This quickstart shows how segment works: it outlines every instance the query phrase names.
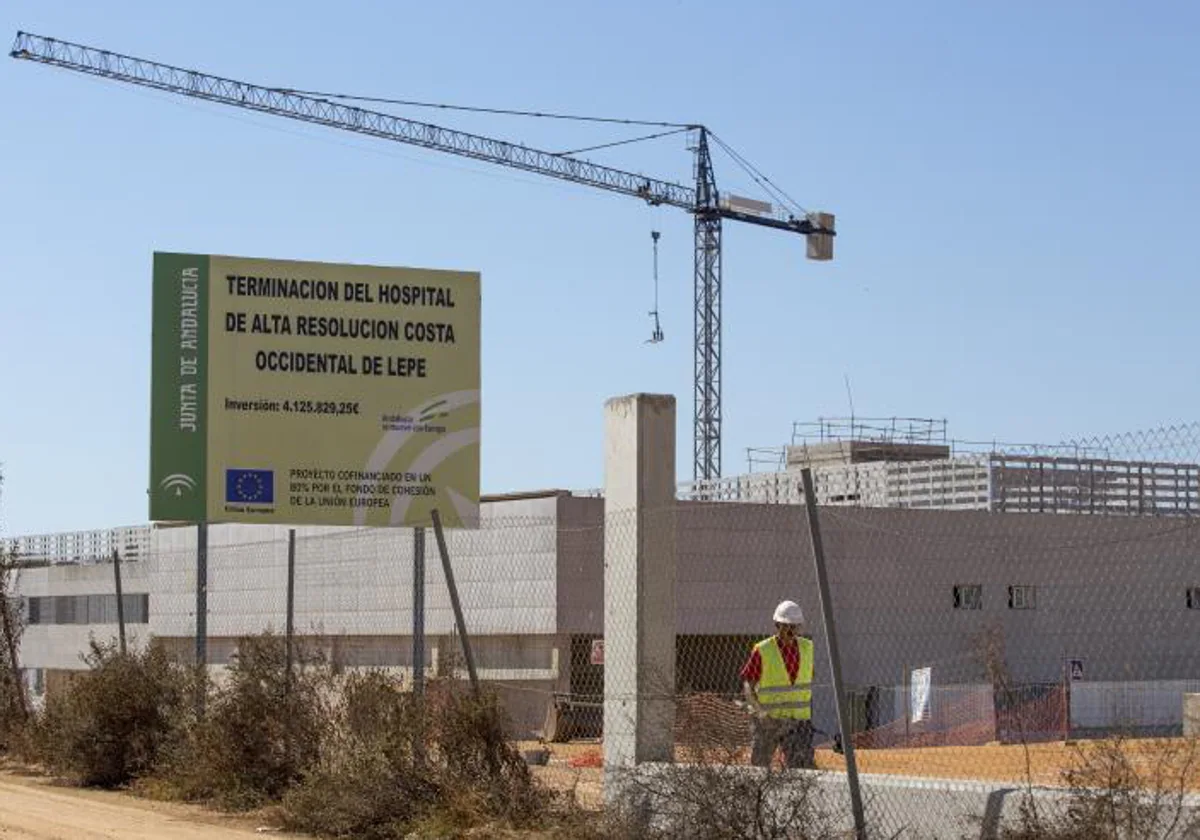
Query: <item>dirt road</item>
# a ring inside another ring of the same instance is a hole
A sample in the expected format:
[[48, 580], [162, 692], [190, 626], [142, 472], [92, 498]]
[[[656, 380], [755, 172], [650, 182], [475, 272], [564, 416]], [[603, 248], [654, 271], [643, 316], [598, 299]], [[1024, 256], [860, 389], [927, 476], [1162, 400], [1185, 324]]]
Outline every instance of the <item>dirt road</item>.
[[259, 833], [255, 831], [256, 823], [243, 817], [227, 817], [191, 806], [145, 800], [117, 793], [79, 790], [52, 786], [47, 780], [0, 772], [0, 840], [174, 840], [244, 840], [250, 837], [262, 838], [289, 836], [281, 832]]

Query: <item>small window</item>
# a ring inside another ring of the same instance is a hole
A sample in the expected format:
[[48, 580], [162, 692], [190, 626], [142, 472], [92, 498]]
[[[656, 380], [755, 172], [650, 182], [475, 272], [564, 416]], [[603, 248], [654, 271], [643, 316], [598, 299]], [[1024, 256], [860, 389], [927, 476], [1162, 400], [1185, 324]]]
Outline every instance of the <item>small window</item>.
[[73, 613], [74, 617], [74, 624], [81, 625], [87, 625], [89, 621], [88, 613], [89, 595], [70, 596], [75, 598], [75, 604]]
[[88, 595], [87, 600], [87, 624], [98, 624], [115, 623], [116, 619], [115, 610], [115, 596], [109, 595]]
[[53, 596], [54, 600], [54, 613], [50, 623], [58, 625], [73, 624], [75, 621], [75, 609], [76, 601], [73, 596]]
[[957, 585], [953, 586], [954, 606], [955, 609], [978, 610], [982, 608], [982, 585], [976, 584], [969, 585]]
[[123, 603], [126, 623], [133, 624], [141, 624], [148, 623], [149, 617], [148, 600], [149, 596], [148, 593], [124, 594]]
[[1015, 585], [1008, 587], [1008, 604], [1010, 609], [1035, 609], [1035, 587], [1030, 585]]
[[1187, 587], [1187, 605], [1188, 609], [1200, 610], [1200, 586]]

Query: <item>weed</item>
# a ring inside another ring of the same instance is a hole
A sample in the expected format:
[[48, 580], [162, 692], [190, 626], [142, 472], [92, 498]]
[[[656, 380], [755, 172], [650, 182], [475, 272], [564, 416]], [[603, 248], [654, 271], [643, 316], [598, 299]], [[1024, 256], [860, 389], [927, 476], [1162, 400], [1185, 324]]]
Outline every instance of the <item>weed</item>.
[[549, 826], [551, 796], [537, 785], [519, 752], [506, 740], [503, 716], [495, 697], [486, 692], [477, 697], [458, 690], [453, 682], [432, 682], [422, 697], [407, 690], [399, 680], [379, 672], [350, 674], [342, 687], [340, 703], [336, 706], [331, 737], [326, 741], [318, 764], [284, 798], [285, 825], [290, 828], [329, 836], [387, 840], [415, 833], [422, 837], [461, 836], [471, 827], [493, 825], [497, 829]]
[[15, 559], [0, 548], [0, 640], [3, 644], [0, 654], [0, 752], [11, 751], [16, 744], [22, 742], [29, 717], [28, 700], [19, 665], [18, 653], [23, 627], [23, 617], [19, 597], [15, 595]]
[[316, 656], [301, 652], [299, 665], [289, 676], [284, 639], [269, 632], [242, 639], [223, 682], [209, 689], [204, 714], [164, 761], [159, 774], [183, 799], [210, 802], [232, 810], [247, 810], [275, 801], [316, 762], [326, 728], [328, 694], [333, 678]]
[[1062, 772], [1062, 780], [1067, 789], [1063, 806], [1052, 812], [1034, 807], [1028, 797], [1023, 801], [1017, 822], [1001, 831], [1001, 840], [1168, 840], [1200, 839], [1200, 811], [1187, 807], [1187, 792], [1200, 784], [1200, 739], [1132, 741], [1119, 733], [1110, 738], [1084, 746], [1075, 746], [1073, 765]]
[[84, 660], [89, 666], [59, 692], [48, 695], [43, 712], [33, 727], [31, 740], [35, 753], [50, 771], [84, 786], [119, 787], [150, 773], [163, 753], [186, 727], [192, 693], [192, 674], [172, 662], [160, 645], [153, 642], [142, 649], [122, 654], [115, 644], [92, 641]]

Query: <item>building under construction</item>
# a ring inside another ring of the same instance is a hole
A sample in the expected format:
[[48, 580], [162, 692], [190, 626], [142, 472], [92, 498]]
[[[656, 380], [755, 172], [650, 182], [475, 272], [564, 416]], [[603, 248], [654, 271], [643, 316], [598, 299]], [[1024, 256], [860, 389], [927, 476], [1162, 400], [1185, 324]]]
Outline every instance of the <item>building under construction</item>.
[[[947, 437], [946, 421], [920, 418], [836, 418], [794, 424], [792, 444], [774, 449], [751, 449], [748, 457], [751, 473], [691, 485], [693, 495], [731, 501], [800, 502], [797, 470], [810, 466], [816, 476], [821, 504], [900, 508], [926, 508], [1021, 513], [1172, 515], [1192, 516], [1200, 512], [1200, 463], [1113, 458], [1102, 444], [1029, 445], [954, 441]], [[764, 464], [774, 469], [766, 472], [753, 471]]]
[[[749, 643], [771, 632], [770, 611], [783, 596], [797, 599], [810, 617], [819, 615], [797, 470], [811, 466], [821, 505], [847, 682], [855, 693], [858, 726], [879, 729], [904, 716], [908, 667], [933, 662], [935, 694], [973, 719], [996, 719], [991, 687], [982, 683], [968, 640], [989, 621], [1005, 629], [1013, 675], [1023, 685], [1061, 687], [1065, 655], [1087, 663], [1087, 681], [1059, 695], [1076, 727], [1104, 727], [1119, 719], [1168, 728], [1178, 724], [1180, 692], [1200, 690], [1194, 641], [1200, 634], [1200, 530], [1179, 524], [1200, 510], [1197, 464], [1117, 459], [1098, 452], [969, 452], [922, 427], [886, 433], [858, 425], [842, 437], [833, 423], [783, 449], [781, 469], [680, 486], [670, 525], [677, 556], [677, 692], [736, 696]], [[549, 491], [484, 498], [479, 530], [450, 531], [447, 541], [481, 677], [499, 689], [519, 734], [535, 735], [563, 705], [593, 710], [602, 692], [606, 540], [621, 539], [621, 524], [606, 516], [604, 494]], [[135, 641], [158, 636], [185, 660], [196, 650], [196, 527], [141, 526], [94, 532], [16, 538], [5, 545], [22, 561], [17, 583], [27, 610], [21, 660], [36, 696], [64, 672], [80, 669], [89, 636], [116, 636], [112, 554], [121, 556], [126, 622]], [[411, 676], [414, 579], [411, 530], [297, 527], [294, 620], [298, 632], [343, 667], [380, 667]], [[289, 532], [278, 526], [210, 525], [208, 543], [206, 661], [224, 665], [245, 635], [284, 627]], [[461, 674], [454, 617], [437, 561], [426, 567], [425, 674]], [[831, 732], [828, 676], [817, 670], [817, 725]], [[579, 731], [595, 731], [598, 714]]]

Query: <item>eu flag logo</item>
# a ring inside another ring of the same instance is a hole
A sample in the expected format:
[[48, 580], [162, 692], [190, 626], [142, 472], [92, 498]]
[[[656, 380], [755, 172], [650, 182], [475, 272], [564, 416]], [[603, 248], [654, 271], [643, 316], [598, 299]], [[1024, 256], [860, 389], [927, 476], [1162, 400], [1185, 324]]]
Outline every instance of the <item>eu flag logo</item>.
[[226, 490], [225, 499], [227, 503], [260, 504], [274, 504], [274, 491], [273, 470], [251, 469], [226, 469]]

